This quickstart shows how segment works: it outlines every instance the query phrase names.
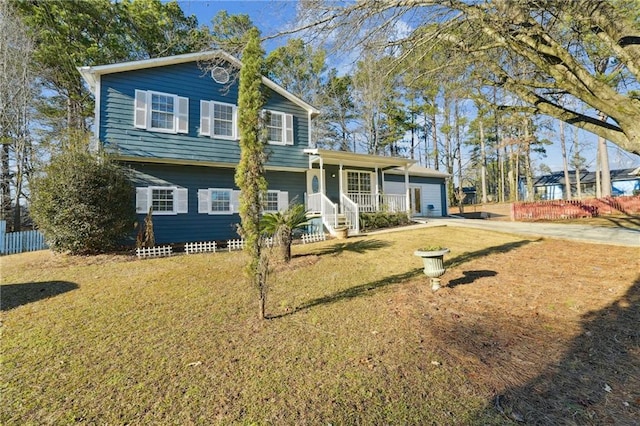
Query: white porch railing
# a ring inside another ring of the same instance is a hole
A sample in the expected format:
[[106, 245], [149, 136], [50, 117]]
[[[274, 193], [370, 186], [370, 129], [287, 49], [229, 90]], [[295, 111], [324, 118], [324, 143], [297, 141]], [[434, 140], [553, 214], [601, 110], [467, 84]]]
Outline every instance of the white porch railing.
[[406, 198], [406, 194], [380, 194], [380, 210], [394, 213], [405, 212], [407, 211]]
[[374, 212], [378, 210], [377, 196], [374, 194], [348, 192], [346, 195], [352, 201], [358, 205], [360, 211], [365, 212]]
[[327, 196], [321, 193], [315, 193], [313, 194], [308, 194], [306, 198], [307, 203], [306, 208], [309, 213], [313, 213], [320, 214], [323, 224], [326, 227], [330, 234], [335, 235], [335, 229], [338, 225], [339, 210], [337, 204], [333, 203]]
[[352, 200], [345, 194], [341, 194], [341, 205], [342, 213], [345, 217], [346, 225], [353, 234], [359, 234], [359, 205]]
[[312, 194], [306, 194], [306, 208], [307, 212], [312, 213], [322, 213], [322, 193], [314, 193]]
[[395, 213], [407, 211], [406, 195], [402, 194], [363, 194], [357, 193], [341, 194], [340, 199], [340, 209], [325, 195], [321, 193], [313, 193], [306, 196], [306, 207], [308, 212], [313, 213], [319, 213], [326, 228], [333, 236], [336, 227], [343, 225], [342, 220], [352, 234], [359, 234], [359, 212], [372, 212], [383, 211]]
[[347, 196], [358, 205], [360, 211], [369, 213], [372, 212], [385, 211], [394, 213], [407, 211], [406, 198], [406, 194], [379, 194], [347, 193]]

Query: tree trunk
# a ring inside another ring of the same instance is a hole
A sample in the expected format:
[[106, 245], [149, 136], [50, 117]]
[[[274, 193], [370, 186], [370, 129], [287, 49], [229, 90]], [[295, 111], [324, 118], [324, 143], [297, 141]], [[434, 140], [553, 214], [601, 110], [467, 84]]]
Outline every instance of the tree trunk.
[[437, 108], [435, 108], [435, 102], [434, 104], [434, 110], [431, 116], [432, 130], [432, 138], [434, 158], [434, 166], [435, 170], [439, 170], [439, 154], [437, 140], [437, 129], [436, 116]]
[[8, 140], [0, 140], [0, 167], [1, 171], [0, 184], [1, 187], [0, 192], [1, 204], [0, 209], [0, 220], [7, 220], [7, 230], [13, 230], [11, 223], [11, 196], [10, 185], [11, 179], [9, 159], [9, 150], [10, 146]]
[[[605, 138], [600, 136], [598, 139], [600, 163], [601, 177], [601, 197], [607, 197], [611, 196], [611, 188], [610, 169], [609, 164], [607, 144]], [[599, 113], [599, 117], [601, 121], [606, 121], [607, 117], [603, 113]]]
[[505, 202], [505, 169], [504, 158], [506, 155], [506, 147], [502, 147], [502, 151], [499, 155], [500, 178], [500, 184], [499, 188], [500, 196], [500, 202], [503, 203]]
[[525, 176], [527, 188], [527, 201], [533, 201], [533, 193], [534, 189], [533, 184], [533, 172], [531, 164], [531, 144], [532, 138], [530, 132], [530, 123], [528, 117], [524, 123], [525, 133], [524, 131], [525, 143]]
[[483, 204], [487, 203], [487, 184], [486, 180], [487, 168], [487, 164], [485, 148], [484, 133], [484, 129], [483, 124], [481, 119], [479, 122], [481, 159], [481, 199]]
[[565, 200], [571, 200], [571, 186], [569, 174], [568, 162], [566, 149], [565, 132], [565, 124], [563, 121], [559, 121], [559, 132], [560, 140], [561, 152], [563, 163], [563, 167], [565, 187]]
[[581, 171], [580, 162], [579, 148], [578, 133], [578, 129], [579, 128], [575, 127], [573, 136], [574, 140], [573, 139], [574, 151], [574, 163], [576, 182], [576, 193], [577, 199], [582, 199], [580, 169]]

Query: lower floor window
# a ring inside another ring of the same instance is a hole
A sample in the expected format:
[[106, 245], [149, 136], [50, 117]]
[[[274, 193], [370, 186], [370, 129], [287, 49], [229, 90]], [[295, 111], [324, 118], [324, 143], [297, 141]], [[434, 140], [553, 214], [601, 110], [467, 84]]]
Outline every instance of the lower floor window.
[[268, 191], [266, 195], [266, 200], [264, 208], [265, 211], [279, 211], [278, 199], [279, 191]]
[[185, 188], [181, 188], [169, 186], [165, 187], [152, 186], [148, 187], [136, 187], [136, 213], [145, 214], [151, 209], [153, 215], [171, 215], [184, 213], [188, 213], [188, 190]]
[[211, 209], [212, 212], [231, 212], [231, 190], [216, 190], [212, 189], [211, 191], [210, 189]]
[[[240, 191], [227, 188], [208, 188], [208, 189], [198, 189], [198, 212], [214, 215], [239, 213]], [[271, 190], [266, 193], [263, 205], [263, 212], [274, 212], [286, 210], [288, 206], [288, 192], [284, 191]]]
[[154, 212], [174, 212], [174, 193], [173, 189], [152, 189], [152, 193], [151, 198], [152, 202], [151, 204]]

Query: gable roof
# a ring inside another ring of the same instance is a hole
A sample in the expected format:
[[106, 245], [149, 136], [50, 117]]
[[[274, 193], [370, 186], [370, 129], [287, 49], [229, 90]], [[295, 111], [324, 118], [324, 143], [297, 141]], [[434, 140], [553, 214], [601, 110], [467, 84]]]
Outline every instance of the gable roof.
[[[563, 170], [538, 177], [534, 180], [534, 186], [565, 185]], [[633, 174], [637, 171], [634, 169], [616, 169], [610, 171], [611, 182], [617, 181], [634, 180], [638, 179], [638, 176]], [[596, 176], [595, 172], [585, 171], [587, 170], [580, 170], [580, 178], [581, 184], [588, 184], [596, 182]], [[575, 174], [575, 170], [569, 170], [569, 176], [570, 184], [576, 184]]]
[[[95, 66], [88, 66], [78, 67], [78, 70], [89, 86], [91, 92], [95, 95], [96, 85], [101, 75], [159, 67], [190, 62], [194, 62], [210, 60], [216, 58], [222, 59], [240, 68], [242, 67], [242, 62], [233, 56], [221, 50], [205, 51], [157, 58]], [[263, 76], [262, 81], [264, 85], [292, 102], [305, 110], [313, 117], [318, 115], [320, 111], [295, 95], [289, 92], [273, 81]]]

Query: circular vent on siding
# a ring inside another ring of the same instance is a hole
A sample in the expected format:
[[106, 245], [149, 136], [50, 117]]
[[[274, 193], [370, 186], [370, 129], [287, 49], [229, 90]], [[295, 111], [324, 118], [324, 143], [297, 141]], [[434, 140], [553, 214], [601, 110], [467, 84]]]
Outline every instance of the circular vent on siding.
[[228, 82], [229, 80], [229, 75], [228, 71], [224, 68], [220, 67], [216, 67], [211, 70], [211, 75], [214, 81], [220, 84], [224, 84]]

